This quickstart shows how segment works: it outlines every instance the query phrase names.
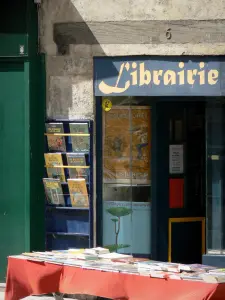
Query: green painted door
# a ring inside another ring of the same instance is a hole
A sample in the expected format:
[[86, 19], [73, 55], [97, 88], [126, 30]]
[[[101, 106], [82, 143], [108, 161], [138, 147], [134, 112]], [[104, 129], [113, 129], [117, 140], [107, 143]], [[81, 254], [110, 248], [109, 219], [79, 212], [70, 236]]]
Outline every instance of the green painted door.
[[0, 281], [5, 282], [7, 260], [7, 256], [21, 253], [27, 249], [26, 245], [27, 239], [27, 232], [28, 228], [26, 222], [27, 208], [27, 199], [29, 182], [26, 178], [28, 171], [28, 167], [29, 158], [27, 154], [27, 147], [26, 132], [28, 128], [26, 120], [27, 113], [26, 94], [26, 85], [28, 85], [28, 79], [26, 82], [24, 63], [18, 63], [0, 62], [0, 152]]

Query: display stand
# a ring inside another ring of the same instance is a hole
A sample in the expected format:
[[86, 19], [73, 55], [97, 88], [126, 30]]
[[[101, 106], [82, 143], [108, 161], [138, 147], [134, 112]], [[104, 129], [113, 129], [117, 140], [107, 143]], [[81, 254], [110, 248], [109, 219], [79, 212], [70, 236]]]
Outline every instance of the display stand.
[[[63, 129], [64, 133], [45, 133], [46, 143], [45, 153], [61, 153], [63, 165], [59, 167], [64, 170], [65, 176], [65, 181], [61, 183], [62, 190], [65, 203], [64, 205], [55, 205], [47, 201], [47, 193], [46, 196], [46, 208], [45, 212], [46, 220], [46, 234], [45, 238], [46, 246], [46, 250], [65, 250], [71, 248], [88, 248], [93, 247], [93, 121], [89, 120], [74, 120], [56, 119], [52, 120], [48, 119], [45, 123], [59, 123], [63, 124]], [[85, 167], [87, 176], [85, 177], [85, 181], [87, 189], [89, 203], [89, 207], [80, 207], [72, 205], [71, 196], [68, 185], [68, 179], [71, 179], [70, 169], [80, 169]], [[49, 149], [48, 140], [48, 136], [54, 136], [52, 135], [63, 137], [65, 138], [66, 151], [57, 151]], [[72, 143], [72, 138], [75, 136], [89, 136], [89, 150], [80, 152], [74, 150]], [[67, 155], [73, 153], [85, 156], [86, 166], [80, 166], [68, 165]], [[87, 123], [89, 133], [70, 133], [70, 123], [82, 124]], [[45, 173], [45, 178], [49, 178], [47, 171], [47, 165], [45, 165], [46, 175]]]

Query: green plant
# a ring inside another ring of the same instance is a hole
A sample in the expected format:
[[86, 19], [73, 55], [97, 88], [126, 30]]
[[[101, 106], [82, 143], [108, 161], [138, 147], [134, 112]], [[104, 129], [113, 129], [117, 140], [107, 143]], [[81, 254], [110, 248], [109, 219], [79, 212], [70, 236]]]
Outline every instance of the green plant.
[[122, 217], [126, 216], [132, 213], [132, 209], [131, 209], [124, 207], [113, 207], [106, 210], [106, 211], [113, 216], [117, 218], [112, 218], [111, 221], [114, 222], [115, 240], [115, 245], [114, 245], [110, 245], [111, 249], [114, 246], [114, 247], [116, 251], [119, 249], [128, 247], [131, 245], [118, 245], [118, 239], [120, 230], [121, 218]]

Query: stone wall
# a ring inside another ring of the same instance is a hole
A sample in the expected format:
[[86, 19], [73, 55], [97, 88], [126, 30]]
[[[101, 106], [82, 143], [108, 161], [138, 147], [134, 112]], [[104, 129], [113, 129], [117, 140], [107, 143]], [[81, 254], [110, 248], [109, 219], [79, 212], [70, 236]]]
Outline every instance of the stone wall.
[[[127, 0], [43, 0], [39, 10], [39, 30], [41, 51], [46, 54], [47, 95], [46, 99], [47, 117], [52, 118], [69, 118], [78, 119], [95, 118], [95, 101], [93, 93], [93, 57], [98, 56], [160, 55], [223, 55], [225, 51], [225, 20], [225, 1], [221, 0], [141, 0], [137, 1]], [[172, 39], [167, 39], [165, 33], [168, 28], [172, 28]], [[139, 39], [143, 35], [143, 41]]]
[[[129, 26], [135, 26], [135, 22], [148, 20], [157, 21], [198, 20], [222, 20], [225, 15], [225, 2], [222, 0], [209, 1], [211, 0], [191, 0], [187, 1], [173, 0], [141, 0], [137, 1], [129, 0], [98, 0], [94, 1], [88, 0], [43, 0], [40, 9], [40, 39], [42, 52], [46, 53], [47, 65], [46, 64], [47, 78], [47, 113], [48, 117], [55, 118], [59, 117], [68, 118], [90, 118], [94, 119], [95, 111], [93, 92], [93, 56], [144, 55], [221, 55], [225, 53], [225, 43], [218, 38], [218, 41], [210, 42], [210, 37], [216, 36], [212, 33], [206, 41], [184, 43], [174, 42], [168, 43], [163, 41], [155, 43], [154, 39], [147, 43], [138, 44], [137, 42], [127, 44], [126, 42], [117, 44], [103, 44], [100, 39], [109, 33], [107, 32], [100, 33], [95, 30], [97, 22], [104, 27], [109, 22], [127, 22], [132, 21]], [[82, 44], [76, 43], [76, 36], [74, 37], [68, 24], [75, 23], [86, 24], [86, 32], [89, 31], [90, 43], [86, 41]], [[69, 45], [56, 45], [56, 40], [54, 36], [54, 26], [59, 23], [64, 24], [65, 39], [70, 35]]]

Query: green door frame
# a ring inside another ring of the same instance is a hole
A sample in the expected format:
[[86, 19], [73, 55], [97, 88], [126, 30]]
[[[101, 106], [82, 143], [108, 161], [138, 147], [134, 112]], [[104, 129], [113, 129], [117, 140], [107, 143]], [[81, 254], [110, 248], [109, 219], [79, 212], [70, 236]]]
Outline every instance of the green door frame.
[[[44, 131], [45, 109], [45, 57], [41, 55], [32, 59], [16, 58], [0, 58], [0, 66], [7, 69], [5, 70], [10, 73], [10, 65], [23, 65], [23, 69], [24, 97], [23, 101], [24, 107], [24, 145], [25, 156], [24, 175], [25, 187], [24, 196], [25, 198], [23, 204], [25, 212], [24, 217], [24, 230], [25, 238], [23, 251], [44, 250], [45, 246], [44, 217], [44, 193], [41, 179], [44, 173], [44, 162], [43, 158], [44, 146]], [[9, 122], [16, 122], [16, 120], [9, 120]], [[9, 162], [9, 168], [14, 168], [10, 165], [10, 160]]]

